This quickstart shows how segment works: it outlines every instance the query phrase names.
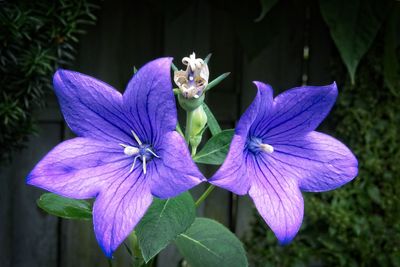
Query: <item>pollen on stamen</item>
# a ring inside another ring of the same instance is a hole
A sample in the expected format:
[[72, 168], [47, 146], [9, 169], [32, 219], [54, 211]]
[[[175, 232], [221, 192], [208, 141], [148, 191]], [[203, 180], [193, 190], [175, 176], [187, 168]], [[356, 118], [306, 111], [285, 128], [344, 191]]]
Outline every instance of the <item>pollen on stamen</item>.
[[272, 146], [268, 144], [261, 143], [260, 145], [259, 145], [261, 149], [265, 152], [270, 153], [274, 152], [274, 150], [273, 146]]

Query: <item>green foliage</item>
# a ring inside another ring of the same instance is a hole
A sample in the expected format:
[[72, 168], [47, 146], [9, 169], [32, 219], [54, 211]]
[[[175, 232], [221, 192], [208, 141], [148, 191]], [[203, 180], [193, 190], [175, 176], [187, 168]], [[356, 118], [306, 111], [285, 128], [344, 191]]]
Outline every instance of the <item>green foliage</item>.
[[179, 235], [176, 241], [177, 247], [189, 264], [193, 267], [244, 267], [248, 266], [246, 255], [241, 242], [237, 238], [237, 237], [221, 224], [213, 220], [205, 218], [196, 218], [195, 222], [192, 225], [184, 234]]
[[67, 198], [55, 194], [49, 193], [44, 193], [37, 201], [37, 205], [42, 209], [48, 213], [62, 218], [68, 219], [72, 219], [91, 220], [92, 218], [92, 208], [91, 204], [87, 201], [83, 200], [79, 200]]
[[279, 0], [260, 0], [261, 8], [261, 12], [259, 17], [255, 19], [255, 22], [260, 22], [270, 10], [278, 1]]
[[348, 145], [355, 153], [359, 161], [359, 175], [353, 182], [337, 190], [320, 194], [305, 194], [305, 219], [302, 227], [292, 244], [285, 247], [278, 246], [275, 237], [260, 219], [254, 223], [251, 235], [246, 243], [253, 263], [257, 266], [308, 266], [312, 265], [325, 266], [400, 266], [400, 149], [400, 101], [383, 83], [383, 37], [380, 33], [377, 40], [360, 65], [355, 85], [351, 85], [345, 69], [338, 61], [333, 77], [342, 77], [338, 101], [325, 127], [333, 129], [331, 133]]
[[229, 130], [224, 130], [210, 138], [204, 146], [192, 159], [197, 163], [209, 164], [216, 165], [221, 165], [224, 161], [227, 155], [229, 149], [230, 143], [234, 134], [234, 129], [227, 129]]
[[84, 32], [82, 29], [85, 24], [94, 24], [95, 18], [92, 12], [95, 6], [88, 2], [90, 0], [66, 0], [48, 1], [44, 0], [26, 1], [12, 1], [0, 2], [0, 86], [1, 90], [0, 97], [0, 145], [1, 149], [0, 162], [8, 158], [13, 150], [21, 148], [28, 135], [34, 132], [34, 124], [31, 111], [36, 107], [43, 106], [46, 93], [51, 87], [51, 77], [57, 67], [70, 64], [74, 59], [74, 46], [78, 41], [78, 36]]
[[320, 4], [321, 12], [330, 29], [331, 35], [349, 72], [351, 80], [354, 84], [355, 75], [357, 67], [361, 59], [370, 47], [386, 16], [389, 6], [388, 0], [368, 0], [370, 1], [356, 0], [351, 1], [345, 0], [320, 0]]
[[207, 118], [207, 124], [210, 130], [212, 135], [215, 135], [221, 132], [222, 130], [218, 122], [213, 114], [209, 108], [205, 103], [203, 103], [203, 107], [205, 114], [206, 112]]
[[151, 259], [163, 249], [180, 234], [186, 231], [194, 221], [196, 215], [195, 204], [191, 195], [187, 192], [186, 192], [177, 197], [165, 200], [155, 199], [151, 206], [136, 228], [136, 233], [144, 260], [147, 262]]

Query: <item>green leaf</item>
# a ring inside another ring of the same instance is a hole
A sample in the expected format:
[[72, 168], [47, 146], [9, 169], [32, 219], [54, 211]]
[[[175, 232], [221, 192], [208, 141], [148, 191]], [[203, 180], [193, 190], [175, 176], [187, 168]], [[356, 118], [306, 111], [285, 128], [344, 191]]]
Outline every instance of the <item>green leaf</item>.
[[221, 132], [222, 131], [220, 126], [218, 122], [209, 108], [204, 102], [203, 104], [203, 108], [207, 116], [207, 123], [210, 129], [211, 133], [213, 136]]
[[399, 17], [400, 10], [399, 6], [395, 5], [387, 22], [385, 34], [384, 53], [383, 61], [384, 63], [384, 76], [385, 82], [389, 89], [391, 93], [395, 96], [400, 96], [400, 67], [399, 60], [397, 56], [398, 39], [397, 34], [399, 31], [400, 15]]
[[262, 8], [260, 16], [253, 21], [257, 22], [260, 22], [271, 9], [278, 1], [279, 0], [260, 0], [260, 3]]
[[193, 158], [196, 163], [200, 163], [216, 165], [221, 165], [224, 161], [228, 152], [230, 143], [234, 134], [234, 129], [227, 129], [229, 130], [224, 130], [211, 138], [208, 141], [204, 146]]
[[51, 193], [44, 193], [37, 201], [37, 205], [42, 209], [48, 213], [62, 218], [69, 219], [75, 219], [90, 220], [92, 217], [92, 208], [91, 204], [87, 201], [67, 198]]
[[214, 87], [224, 80], [224, 79], [230, 75], [230, 72], [225, 72], [227, 73], [224, 73], [219, 76], [210, 82], [206, 87], [204, 91], [207, 91]]
[[329, 26], [331, 35], [349, 72], [352, 83], [354, 83], [356, 70], [361, 59], [370, 47], [387, 14], [388, 6], [386, 0], [373, 0], [369, 1], [357, 0], [347, 1], [349, 0], [320, 0], [320, 6], [321, 12], [325, 21]]
[[179, 250], [191, 267], [243, 267], [248, 266], [248, 264], [245, 251], [241, 242], [237, 238], [237, 237], [221, 224], [213, 220], [205, 218], [196, 218], [195, 222], [192, 225], [184, 234], [179, 235], [175, 242]]
[[195, 205], [190, 193], [186, 192], [176, 197], [165, 200], [155, 199], [145, 215], [141, 220], [135, 230], [138, 238], [143, 257], [146, 262], [150, 260], [180, 234], [186, 231], [193, 222], [196, 216]]

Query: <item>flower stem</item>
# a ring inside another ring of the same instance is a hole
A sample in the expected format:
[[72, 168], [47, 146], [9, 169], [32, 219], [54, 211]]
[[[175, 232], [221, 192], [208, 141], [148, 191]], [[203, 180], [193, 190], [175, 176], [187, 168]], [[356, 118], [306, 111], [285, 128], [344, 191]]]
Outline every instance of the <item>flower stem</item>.
[[198, 199], [195, 203], [195, 206], [198, 207], [208, 196], [214, 189], [215, 187], [214, 185], [210, 185], [206, 190]]
[[186, 116], [186, 120], [185, 135], [185, 139], [189, 147], [190, 141], [190, 134], [192, 130], [193, 111], [187, 111]]

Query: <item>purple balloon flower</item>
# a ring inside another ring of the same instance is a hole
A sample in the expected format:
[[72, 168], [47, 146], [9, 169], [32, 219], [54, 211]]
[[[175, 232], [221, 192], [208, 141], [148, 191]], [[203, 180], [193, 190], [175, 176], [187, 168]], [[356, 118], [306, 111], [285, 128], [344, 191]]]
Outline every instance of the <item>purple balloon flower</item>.
[[174, 197], [200, 183], [205, 179], [193, 162], [183, 138], [176, 132], [177, 114], [170, 77], [171, 58], [161, 58], [148, 63], [136, 73], [129, 83], [123, 95], [107, 84], [88, 76], [72, 71], [58, 70], [54, 76], [54, 87], [65, 119], [69, 126], [79, 137], [62, 142], [46, 155], [35, 167], [27, 178], [27, 183], [66, 197], [81, 199], [96, 198], [93, 209], [93, 220], [96, 237], [105, 254], [109, 257], [130, 233], [142, 217], [151, 203], [153, 197], [166, 198]]
[[305, 86], [289, 90], [273, 98], [273, 91], [271, 87], [260, 82], [255, 82], [258, 92], [253, 102], [243, 115], [238, 124], [225, 162], [217, 172], [209, 181], [213, 184], [229, 190], [239, 195], [249, 194], [262, 217], [273, 231], [281, 244], [287, 244], [294, 238], [302, 223], [304, 205], [301, 191], [320, 192], [335, 189], [350, 181], [357, 175], [358, 169], [357, 159], [347, 147], [337, 140], [325, 134], [314, 131], [330, 111], [337, 96], [336, 83], [327, 86], [317, 87]]

